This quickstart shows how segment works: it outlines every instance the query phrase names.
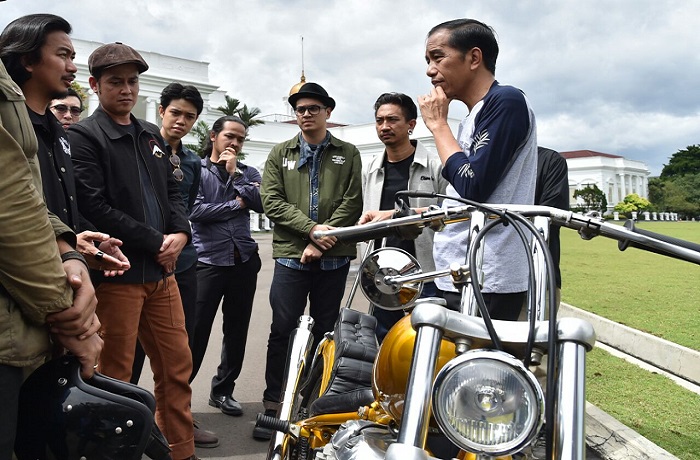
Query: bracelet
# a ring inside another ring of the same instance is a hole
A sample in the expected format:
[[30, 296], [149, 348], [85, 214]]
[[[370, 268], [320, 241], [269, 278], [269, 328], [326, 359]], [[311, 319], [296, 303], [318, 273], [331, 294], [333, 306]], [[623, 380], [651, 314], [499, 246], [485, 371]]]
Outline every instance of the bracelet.
[[66, 262], [68, 260], [78, 260], [82, 262], [86, 267], [89, 271], [89, 267], [87, 263], [87, 262], [82, 254], [75, 250], [71, 250], [61, 254], [61, 260], [62, 262]]

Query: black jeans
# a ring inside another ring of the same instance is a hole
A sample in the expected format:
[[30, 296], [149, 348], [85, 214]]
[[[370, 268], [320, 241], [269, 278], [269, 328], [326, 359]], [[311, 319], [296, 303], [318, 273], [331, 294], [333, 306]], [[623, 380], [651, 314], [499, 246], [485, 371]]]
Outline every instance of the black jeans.
[[[192, 342], [193, 338], [196, 313], [197, 289], [197, 265], [195, 262], [191, 267], [179, 273], [175, 273], [175, 278], [178, 284], [185, 317], [185, 327], [188, 334], [188, 342], [190, 350], [192, 350]], [[146, 355], [139, 341], [137, 341], [132, 370], [132, 375], [130, 382], [134, 384], [138, 384], [143, 367]]]
[[273, 278], [270, 290], [270, 303], [272, 310], [272, 321], [268, 344], [265, 377], [267, 386], [263, 395], [263, 401], [279, 402], [284, 371], [291, 332], [296, 328], [299, 317], [304, 314], [308, 298], [309, 304], [309, 313], [315, 322], [312, 331], [314, 338], [314, 349], [327, 331], [332, 331], [339, 314], [339, 309], [343, 297], [347, 277], [350, 267], [349, 263], [335, 270], [321, 271], [319, 263], [311, 264], [315, 267], [309, 271], [297, 270], [275, 263]]
[[0, 394], [2, 395], [3, 407], [3, 414], [0, 418], [0, 460], [11, 460], [14, 448], [14, 444], [17, 426], [18, 406], [18, 399], [19, 393], [23, 380], [23, 368], [6, 365], [0, 365]]
[[211, 383], [211, 396], [232, 396], [236, 380], [240, 374], [244, 358], [248, 332], [254, 297], [256, 290], [257, 276], [261, 268], [261, 261], [257, 251], [249, 260], [238, 265], [228, 266], [215, 266], [202, 263], [197, 263], [197, 272], [198, 288], [196, 320], [192, 345], [193, 369], [190, 382], [194, 379], [200, 368], [206, 352], [214, 320], [220, 303], [222, 307], [223, 321], [223, 337], [220, 363]]

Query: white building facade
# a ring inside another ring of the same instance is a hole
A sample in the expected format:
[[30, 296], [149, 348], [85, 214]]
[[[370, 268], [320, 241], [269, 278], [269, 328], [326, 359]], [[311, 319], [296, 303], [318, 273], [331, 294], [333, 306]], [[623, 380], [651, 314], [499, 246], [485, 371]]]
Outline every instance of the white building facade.
[[595, 185], [605, 193], [609, 211], [628, 195], [634, 193], [648, 200], [648, 179], [650, 172], [646, 164], [640, 161], [630, 160], [620, 156], [586, 150], [572, 151], [560, 152], [566, 158], [569, 172], [570, 203], [576, 203], [573, 194], [575, 190], [584, 188], [591, 185]]

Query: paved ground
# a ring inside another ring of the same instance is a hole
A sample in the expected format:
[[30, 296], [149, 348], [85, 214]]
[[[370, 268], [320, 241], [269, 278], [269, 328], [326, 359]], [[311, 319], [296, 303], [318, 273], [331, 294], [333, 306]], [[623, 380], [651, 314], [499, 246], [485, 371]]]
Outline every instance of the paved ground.
[[[222, 336], [220, 326], [222, 317], [217, 316], [206, 356], [198, 376], [192, 384], [193, 393], [192, 404], [193, 414], [203, 428], [213, 431], [219, 436], [221, 443], [216, 449], [197, 449], [197, 454], [201, 459], [220, 460], [260, 460], [265, 458], [268, 443], [254, 440], [251, 435], [255, 422], [256, 414], [263, 411], [261, 400], [264, 387], [264, 370], [267, 339], [271, 318], [268, 297], [274, 262], [271, 256], [271, 233], [255, 233], [254, 238], [258, 241], [263, 265], [258, 279], [257, 290], [248, 338], [246, 356], [242, 373], [237, 382], [234, 397], [243, 405], [244, 415], [240, 417], [231, 417], [208, 405], [210, 381], [218, 364]], [[140, 384], [152, 390], [152, 375], [145, 367]], [[352, 306], [357, 309], [366, 308], [367, 302], [359, 291]], [[599, 459], [593, 452], [589, 452], [587, 458], [591, 460]], [[345, 295], [350, 291], [349, 286]]]

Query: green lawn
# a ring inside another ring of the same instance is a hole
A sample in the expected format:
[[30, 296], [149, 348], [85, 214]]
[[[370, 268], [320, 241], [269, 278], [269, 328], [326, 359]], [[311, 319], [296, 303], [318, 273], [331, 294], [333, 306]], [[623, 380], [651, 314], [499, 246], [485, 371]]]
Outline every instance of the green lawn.
[[[582, 240], [574, 230], [561, 229], [561, 239], [562, 301], [595, 313], [612, 320], [649, 333], [696, 350], [700, 350], [700, 266], [631, 247], [622, 253], [618, 250], [616, 241], [603, 237], [597, 237], [589, 241]], [[700, 244], [700, 222], [645, 222], [638, 224], [642, 228]]]
[[[582, 240], [574, 230], [562, 229], [562, 300], [575, 306], [688, 347], [700, 350], [700, 266], [633, 248], [619, 252], [616, 241], [598, 236], [590, 241]], [[588, 356], [587, 383], [587, 399], [620, 421], [679, 458], [687, 460], [700, 459], [700, 396], [681, 387], [664, 377], [641, 369], [596, 348]], [[686, 240], [700, 243], [700, 222], [643, 222], [638, 225], [644, 229]]]
[[700, 396], [685, 389], [660, 375], [651, 373], [623, 360], [612, 356], [606, 352], [596, 348], [587, 354], [587, 399], [619, 421], [679, 458], [685, 460], [697, 460], [700, 456]]

